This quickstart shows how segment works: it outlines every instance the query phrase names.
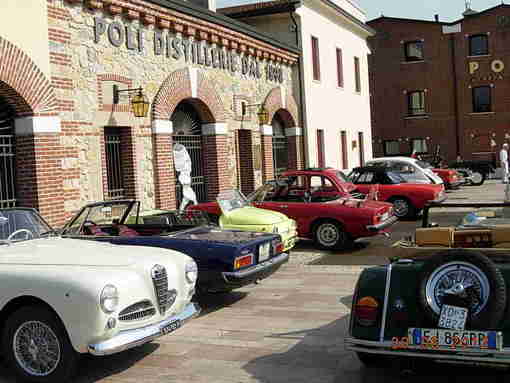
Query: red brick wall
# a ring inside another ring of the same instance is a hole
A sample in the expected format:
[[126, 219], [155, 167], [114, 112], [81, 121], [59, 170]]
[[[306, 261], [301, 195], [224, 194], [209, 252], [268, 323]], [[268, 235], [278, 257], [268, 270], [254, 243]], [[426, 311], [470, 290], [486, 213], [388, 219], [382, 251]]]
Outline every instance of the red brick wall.
[[60, 143], [60, 138], [58, 134], [37, 134], [33, 136], [18, 136], [16, 139], [17, 187], [19, 199], [19, 206], [32, 207], [38, 209], [42, 216], [52, 225], [58, 227], [64, 223], [64, 206], [62, 176], [62, 172], [60, 162], [62, 155], [62, 151]]
[[155, 165], [154, 169], [155, 175], [155, 207], [159, 209], [167, 209], [171, 210], [176, 208], [175, 182], [174, 173], [173, 155], [172, 150], [172, 134], [153, 134], [154, 160]]
[[[510, 52], [508, 48], [509, 28], [500, 25], [498, 21], [501, 17], [510, 17], [510, 5], [501, 5], [489, 11], [464, 18], [461, 23], [461, 33], [442, 34], [442, 23], [411, 21], [387, 18], [380, 18], [368, 23], [379, 32], [370, 42], [372, 53], [369, 57], [373, 136], [377, 143], [374, 147], [375, 156], [383, 155], [383, 143], [379, 145], [378, 140], [405, 138], [429, 138], [429, 153], [440, 143], [442, 153], [449, 160], [455, 160], [457, 154], [456, 115], [458, 119], [460, 154], [466, 159], [476, 159], [476, 152], [491, 151], [489, 135], [495, 133], [495, 140], [499, 147], [505, 140], [505, 133], [510, 133], [510, 111], [508, 107], [510, 90], [509, 74], [510, 68]], [[492, 113], [484, 114], [473, 113], [471, 86], [492, 85]], [[407, 118], [407, 99], [405, 91], [420, 90], [427, 90], [425, 98], [427, 118]], [[468, 57], [469, 35], [488, 32], [489, 56]], [[404, 63], [404, 41], [424, 39], [424, 62]], [[501, 60], [505, 65], [501, 78], [493, 78], [490, 63], [494, 60]], [[477, 62], [480, 67], [475, 76], [469, 73], [469, 62]], [[410, 152], [411, 146], [404, 141], [400, 150]], [[480, 140], [473, 142], [470, 137], [471, 133], [482, 136]], [[452, 56], [451, 38], [454, 42], [455, 57]], [[455, 93], [457, 97], [457, 113], [455, 106]], [[454, 62], [456, 71], [454, 75]]]
[[262, 161], [263, 181], [271, 180], [274, 179], [274, 164], [273, 157], [272, 136], [266, 135], [262, 135], [261, 137], [262, 157]]
[[230, 177], [228, 170], [228, 159], [227, 136], [223, 135], [213, 135], [209, 136], [203, 136], [204, 165], [207, 182], [208, 198], [209, 201], [214, 201], [219, 193], [229, 189], [230, 187], [229, 183]]

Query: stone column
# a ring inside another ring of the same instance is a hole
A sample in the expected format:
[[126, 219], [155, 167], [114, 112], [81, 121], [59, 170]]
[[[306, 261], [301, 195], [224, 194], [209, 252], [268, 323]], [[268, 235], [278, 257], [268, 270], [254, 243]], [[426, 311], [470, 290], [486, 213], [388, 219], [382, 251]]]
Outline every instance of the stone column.
[[270, 180], [274, 179], [274, 170], [273, 147], [273, 129], [271, 125], [262, 125], [260, 130], [261, 134], [262, 160], [262, 173], [264, 182]]
[[304, 168], [304, 144], [302, 132], [302, 129], [298, 127], [294, 127], [285, 129], [285, 133], [287, 137], [288, 141], [288, 166], [289, 170], [298, 170]]
[[216, 200], [217, 195], [221, 192], [230, 189], [230, 176], [228, 172], [228, 146], [227, 138], [228, 128], [226, 123], [210, 123], [202, 125], [203, 145], [203, 154], [206, 178], [207, 182], [208, 200], [212, 201]]
[[43, 217], [54, 227], [59, 227], [63, 225], [65, 220], [65, 198], [63, 189], [62, 166], [63, 152], [60, 140], [61, 127], [59, 116], [35, 116], [15, 119], [17, 177], [16, 178], [18, 199], [18, 206], [36, 208]]
[[158, 209], [171, 210], [176, 209], [175, 183], [173, 157], [173, 142], [172, 138], [173, 130], [173, 125], [171, 121], [167, 120], [154, 120], [152, 124], [154, 156], [155, 200], [155, 207]]

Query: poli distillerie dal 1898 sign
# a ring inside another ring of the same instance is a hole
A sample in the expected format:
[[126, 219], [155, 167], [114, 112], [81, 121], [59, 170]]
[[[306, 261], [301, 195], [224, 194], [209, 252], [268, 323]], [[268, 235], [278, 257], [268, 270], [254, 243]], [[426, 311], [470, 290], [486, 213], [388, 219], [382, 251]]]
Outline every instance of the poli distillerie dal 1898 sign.
[[[261, 64], [259, 60], [245, 56], [240, 56], [233, 51], [214, 47], [199, 41], [193, 41], [188, 38], [178, 37], [169, 33], [165, 35], [162, 31], [154, 30], [153, 47], [154, 55], [159, 56], [164, 55], [169, 59], [177, 60], [184, 58], [185, 62], [228, 71], [233, 74], [239, 72], [251, 78], [258, 79], [262, 78]], [[116, 21], [109, 23], [101, 17], [95, 17], [94, 32], [94, 38], [96, 43], [100, 42], [104, 35], [107, 35], [109, 41], [113, 46], [118, 47], [125, 45], [128, 50], [143, 52], [144, 48], [144, 29], [134, 30]], [[281, 67], [268, 63], [265, 72], [265, 80], [283, 83], [283, 72]]]

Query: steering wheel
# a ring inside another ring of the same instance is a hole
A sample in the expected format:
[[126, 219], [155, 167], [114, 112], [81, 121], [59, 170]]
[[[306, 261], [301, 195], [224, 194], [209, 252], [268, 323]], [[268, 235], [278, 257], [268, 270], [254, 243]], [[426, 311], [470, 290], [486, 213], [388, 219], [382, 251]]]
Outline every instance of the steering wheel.
[[20, 229], [13, 232], [13, 233], [8, 236], [7, 241], [10, 241], [12, 238], [21, 233], [25, 233], [26, 235], [26, 240], [33, 239], [34, 237], [33, 233], [30, 230], [26, 229]]
[[85, 224], [90, 224], [96, 226], [97, 226], [97, 224], [91, 220], [86, 220], [83, 222], [83, 226], [87, 225]]

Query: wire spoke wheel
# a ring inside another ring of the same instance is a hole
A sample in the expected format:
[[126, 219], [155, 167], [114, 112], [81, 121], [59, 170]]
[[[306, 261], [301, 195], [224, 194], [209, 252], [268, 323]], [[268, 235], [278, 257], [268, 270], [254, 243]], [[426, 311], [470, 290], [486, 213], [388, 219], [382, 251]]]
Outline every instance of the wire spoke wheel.
[[59, 365], [61, 357], [61, 350], [60, 343], [54, 331], [47, 325], [39, 321], [29, 321], [21, 324], [14, 334], [12, 345], [15, 358], [21, 368], [30, 375], [41, 377], [50, 375]]
[[397, 199], [393, 201], [394, 211], [396, 216], [399, 217], [404, 217], [408, 215], [409, 213], [409, 203], [405, 200], [401, 199]]

